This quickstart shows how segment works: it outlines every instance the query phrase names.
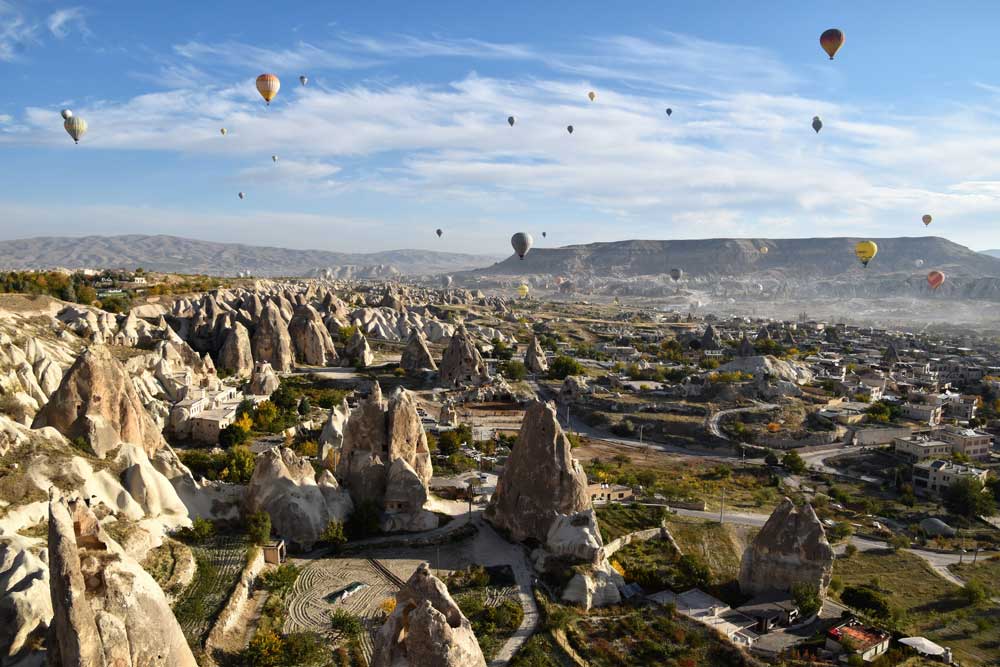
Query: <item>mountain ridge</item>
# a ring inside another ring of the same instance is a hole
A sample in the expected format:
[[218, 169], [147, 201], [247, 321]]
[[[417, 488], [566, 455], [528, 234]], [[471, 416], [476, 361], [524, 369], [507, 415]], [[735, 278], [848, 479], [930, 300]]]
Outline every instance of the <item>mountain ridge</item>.
[[234, 275], [245, 270], [256, 276], [310, 276], [328, 268], [335, 277], [361, 277], [370, 278], [450, 272], [479, 267], [496, 261], [500, 256], [478, 255], [430, 250], [405, 249], [365, 253], [294, 249], [210, 241], [167, 235], [136, 235], [66, 237], [62, 236], [36, 237], [0, 241], [0, 270], [17, 270], [60, 267], [69, 269], [90, 268], [114, 268], [133, 269], [140, 266], [150, 271], [215, 275]]

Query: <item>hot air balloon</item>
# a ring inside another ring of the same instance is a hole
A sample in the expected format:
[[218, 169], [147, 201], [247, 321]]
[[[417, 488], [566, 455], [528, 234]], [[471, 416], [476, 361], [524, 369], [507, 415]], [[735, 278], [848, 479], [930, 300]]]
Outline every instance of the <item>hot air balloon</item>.
[[73, 114], [72, 110], [68, 109], [64, 109], [61, 111], [61, 115], [65, 121], [66, 120], [67, 120], [73, 116]]
[[300, 75], [299, 80], [301, 85], [304, 86], [308, 83], [308, 78], [304, 75]]
[[945, 280], [946, 276], [943, 272], [937, 270], [933, 270], [928, 273], [927, 278], [928, 284], [932, 290], [935, 290], [941, 286]]
[[278, 156], [276, 155], [272, 155], [272, 160], [275, 164], [278, 160]]
[[572, 125], [568, 125], [567, 128], [568, 133], [572, 134], [574, 130], [574, 128]]
[[522, 232], [517, 232], [511, 238], [511, 244], [515, 252], [522, 261], [525, 255], [530, 249], [533, 244], [533, 240], [530, 234]]
[[818, 116], [814, 116], [812, 123], [812, 127], [817, 134], [822, 128], [823, 126], [822, 120]]
[[878, 251], [878, 248], [876, 243], [872, 241], [861, 241], [856, 244], [855, 249], [855, 254], [862, 263], [864, 267], [867, 267], [869, 262], [874, 258]]
[[88, 127], [86, 121], [80, 117], [76, 116], [71, 116], [64, 121], [64, 127], [67, 132], [78, 145], [81, 138], [86, 134]]
[[544, 230], [542, 233], [543, 238], [544, 238], [548, 235], [547, 234]]
[[820, 42], [821, 46], [828, 55], [830, 60], [833, 60], [835, 55], [844, 43], [845, 39], [844, 33], [840, 30], [835, 28], [824, 30], [820, 37]]
[[590, 101], [594, 101], [596, 98], [596, 92], [592, 91], [591, 91], [587, 93], [590, 100]]
[[223, 128], [220, 128], [220, 134], [223, 136], [227, 135], [227, 130], [224, 126]]
[[922, 216], [922, 221], [925, 226], [928, 226], [932, 221], [932, 216], [928, 214], [926, 214]]
[[265, 73], [258, 76], [256, 80], [256, 88], [265, 101], [268, 106], [275, 97], [280, 89], [280, 79], [274, 74]]
[[762, 254], [766, 254], [769, 252], [769, 248], [767, 246], [763, 246], [759, 249]]
[[666, 110], [666, 114], [668, 117], [672, 115], [672, 108], [667, 108]]
[[512, 127], [514, 126], [515, 122], [515, 117], [513, 116], [509, 116], [507, 120], [508, 124]]
[[923, 259], [918, 259], [914, 261], [915, 266], [918, 268], [923, 267], [925, 263]]
[[436, 235], [440, 238], [443, 234], [443, 230], [439, 228], [440, 229], [436, 229]]
[[680, 280], [683, 274], [682, 270], [678, 268], [672, 268], [669, 273], [670, 276], [675, 282]]
[[241, 200], [245, 199], [245, 193], [243, 192], [239, 192], [238, 195], [239, 199]]
[[525, 284], [521, 284], [518, 288], [518, 292], [519, 296], [523, 299], [527, 297], [531, 289]]

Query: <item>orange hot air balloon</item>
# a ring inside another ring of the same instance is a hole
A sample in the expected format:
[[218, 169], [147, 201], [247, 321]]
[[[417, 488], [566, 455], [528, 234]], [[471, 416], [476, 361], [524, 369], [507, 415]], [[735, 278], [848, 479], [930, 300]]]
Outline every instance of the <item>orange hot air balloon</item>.
[[265, 73], [258, 76], [256, 80], [256, 87], [258, 91], [268, 105], [276, 96], [280, 88], [280, 79], [274, 74]]
[[932, 290], [935, 290], [941, 286], [945, 280], [946, 276], [943, 272], [935, 270], [932, 271], [927, 274], [927, 281]]
[[844, 33], [840, 30], [835, 28], [824, 30], [820, 38], [820, 45], [829, 56], [830, 60], [833, 60], [835, 55], [844, 43], [845, 39]]

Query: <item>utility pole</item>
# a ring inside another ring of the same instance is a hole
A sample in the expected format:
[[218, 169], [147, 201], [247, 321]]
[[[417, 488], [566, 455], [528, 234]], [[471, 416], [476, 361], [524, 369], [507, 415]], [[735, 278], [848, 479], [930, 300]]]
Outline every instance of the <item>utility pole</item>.
[[720, 524], [724, 524], [725, 499], [725, 486], [722, 489], [721, 501], [720, 516]]

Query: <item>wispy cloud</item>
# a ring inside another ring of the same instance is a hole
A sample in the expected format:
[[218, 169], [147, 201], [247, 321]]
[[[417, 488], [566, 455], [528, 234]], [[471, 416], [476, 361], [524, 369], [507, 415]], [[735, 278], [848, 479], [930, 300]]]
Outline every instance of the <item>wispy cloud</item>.
[[49, 15], [46, 21], [47, 27], [51, 34], [60, 39], [67, 37], [71, 32], [75, 31], [88, 36], [90, 32], [86, 22], [84, 10], [80, 7], [71, 7], [56, 10]]
[[31, 21], [14, 5], [4, 0], [0, 0], [0, 60], [9, 62], [18, 58], [26, 47], [37, 42], [37, 36], [38, 28], [37, 24]]

